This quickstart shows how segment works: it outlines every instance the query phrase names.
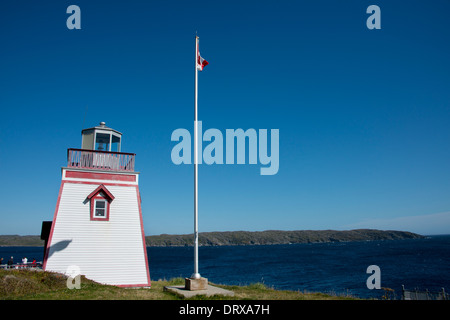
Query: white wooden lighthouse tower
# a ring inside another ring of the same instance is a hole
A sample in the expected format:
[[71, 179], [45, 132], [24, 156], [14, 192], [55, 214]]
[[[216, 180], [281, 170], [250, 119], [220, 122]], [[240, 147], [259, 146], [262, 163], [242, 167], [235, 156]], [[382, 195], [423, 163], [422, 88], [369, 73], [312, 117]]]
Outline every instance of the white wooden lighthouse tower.
[[82, 149], [68, 149], [68, 166], [62, 168], [62, 180], [53, 219], [49, 233], [45, 236], [46, 244], [43, 269], [68, 274], [68, 268], [77, 267], [85, 277], [101, 283], [127, 287], [150, 286], [150, 280], [141, 208], [141, 202], [138, 184], [139, 173], [134, 171], [135, 154], [121, 152], [122, 134], [101, 122], [99, 126], [82, 130]]

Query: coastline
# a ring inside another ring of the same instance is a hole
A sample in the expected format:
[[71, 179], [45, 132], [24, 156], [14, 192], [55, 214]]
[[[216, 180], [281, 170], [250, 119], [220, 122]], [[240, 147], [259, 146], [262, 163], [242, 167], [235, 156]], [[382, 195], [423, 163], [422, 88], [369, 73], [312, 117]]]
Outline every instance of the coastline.
[[[287, 244], [320, 243], [350, 242], [361, 241], [391, 240], [412, 239], [423, 239], [427, 237], [425, 236], [406, 231], [366, 229], [343, 230], [342, 231], [332, 230], [305, 230], [283, 231], [278, 230], [256, 231], [237, 231], [215, 232], [207, 232], [199, 233], [199, 246], [223, 246], [246, 245], [268, 245]], [[146, 240], [147, 246], [154, 247], [181, 247], [193, 245], [193, 234], [183, 235], [175, 235], [161, 234], [163, 235], [146, 236]]]
[[[309, 243], [327, 243], [344, 242], [367, 241], [415, 239], [425, 239], [427, 236], [422, 235], [406, 231], [390, 230], [363, 229], [341, 231], [335, 230], [301, 230], [285, 231], [277, 230], [255, 231], [235, 231], [213, 232], [203, 232], [199, 233], [199, 246], [217, 246], [258, 245], [296, 244]], [[145, 236], [146, 244], [149, 247], [179, 247], [192, 246], [194, 241], [193, 234], [172, 235], [166, 234]], [[16, 235], [0, 235], [0, 247], [44, 247], [44, 241], [38, 236], [28, 235], [24, 236]]]

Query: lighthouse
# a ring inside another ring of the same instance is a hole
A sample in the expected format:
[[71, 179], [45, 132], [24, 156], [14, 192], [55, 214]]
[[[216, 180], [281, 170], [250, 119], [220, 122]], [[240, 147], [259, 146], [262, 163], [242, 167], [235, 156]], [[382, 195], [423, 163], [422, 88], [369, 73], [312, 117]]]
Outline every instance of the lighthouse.
[[81, 149], [67, 149], [67, 166], [62, 167], [62, 179], [53, 220], [43, 223], [43, 232], [41, 236], [45, 241], [43, 270], [66, 273], [74, 268], [87, 278], [100, 283], [126, 287], [143, 287], [150, 286], [150, 278], [146, 248], [138, 181], [139, 173], [135, 171], [135, 154], [121, 152], [122, 142], [122, 133], [106, 126], [102, 121], [99, 126], [82, 130]]

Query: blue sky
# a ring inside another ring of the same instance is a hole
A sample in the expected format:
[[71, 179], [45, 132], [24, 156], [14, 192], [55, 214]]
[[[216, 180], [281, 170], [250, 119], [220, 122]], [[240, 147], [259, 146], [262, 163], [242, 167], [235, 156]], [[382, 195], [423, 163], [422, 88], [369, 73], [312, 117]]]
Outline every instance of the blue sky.
[[[199, 231], [334, 229], [342, 230], [362, 227], [405, 230], [426, 234], [450, 233], [450, 37], [449, 2], [444, 0], [423, 1], [285, 1], [215, 1], [204, 3], [193, 1], [75, 1], [8, 1], [0, 4], [0, 201], [0, 234], [40, 234], [41, 222], [53, 218], [67, 148], [81, 147], [81, 129], [97, 125], [101, 121], [124, 134], [122, 151], [137, 153], [136, 168], [139, 172], [145, 234], [190, 234], [193, 229], [193, 165], [173, 165], [171, 133], [176, 129], [185, 128], [193, 132], [195, 31], [200, 36], [200, 54], [211, 63], [199, 75], [199, 117], [205, 129], [280, 129], [279, 172], [272, 176], [259, 175], [260, 165], [201, 165], [199, 173]], [[73, 3], [81, 8], [81, 30], [68, 30], [66, 8]], [[374, 3], [381, 8], [381, 30], [368, 30], [366, 8]]]

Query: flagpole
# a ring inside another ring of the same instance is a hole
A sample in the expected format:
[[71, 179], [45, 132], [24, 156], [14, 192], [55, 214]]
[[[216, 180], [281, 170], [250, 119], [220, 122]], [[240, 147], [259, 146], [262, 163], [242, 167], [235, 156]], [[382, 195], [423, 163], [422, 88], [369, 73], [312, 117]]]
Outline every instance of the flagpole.
[[198, 264], [198, 69], [197, 65], [198, 53], [198, 43], [200, 37], [196, 36], [195, 64], [195, 93], [194, 102], [195, 106], [194, 135], [194, 272], [191, 277], [193, 279], [200, 279], [201, 277], [199, 273]]

